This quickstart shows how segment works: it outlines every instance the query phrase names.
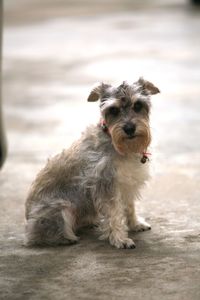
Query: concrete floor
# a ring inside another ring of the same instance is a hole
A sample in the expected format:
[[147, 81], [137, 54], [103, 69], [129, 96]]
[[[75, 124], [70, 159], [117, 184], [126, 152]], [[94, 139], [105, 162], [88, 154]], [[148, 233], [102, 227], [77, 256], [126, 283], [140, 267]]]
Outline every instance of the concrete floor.
[[[4, 58], [4, 108], [9, 146], [9, 155], [6, 163], [0, 174], [0, 198], [1, 202], [0, 217], [0, 299], [36, 300], [41, 299], [163, 299], [200, 300], [200, 294], [200, 100], [200, 10], [190, 7], [189, 2], [181, 0], [145, 1], [100, 1], [6, 0], [5, 7]], [[98, 240], [93, 230], [82, 231], [80, 243], [74, 246], [46, 249], [27, 249], [23, 247], [24, 219], [24, 204], [27, 192], [31, 182], [48, 157], [69, 146], [87, 124], [98, 121], [98, 105], [85, 102], [93, 84], [98, 80], [118, 84], [123, 80], [134, 81], [141, 75], [154, 82], [162, 91], [160, 95], [153, 98], [152, 126], [154, 135], [153, 148], [153, 179], [144, 192], [144, 196], [139, 209], [141, 213], [152, 225], [152, 232], [140, 233], [132, 235], [137, 247], [135, 250], [116, 250], [107, 243]]]

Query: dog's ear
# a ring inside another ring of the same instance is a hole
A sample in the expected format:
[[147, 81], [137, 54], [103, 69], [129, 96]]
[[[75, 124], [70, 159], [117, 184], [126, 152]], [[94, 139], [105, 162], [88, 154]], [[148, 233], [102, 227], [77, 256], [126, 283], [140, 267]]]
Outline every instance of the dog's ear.
[[140, 87], [141, 85], [141, 88], [144, 94], [149, 94], [153, 95], [161, 92], [160, 91], [153, 83], [152, 83], [146, 80], [144, 80], [141, 76], [137, 82], [137, 85], [138, 83]]
[[98, 99], [102, 97], [102, 96], [105, 92], [107, 88], [111, 87], [111, 86], [107, 84], [102, 83], [100, 84], [99, 84], [95, 87], [93, 88], [88, 97], [87, 101], [90, 102], [94, 102], [98, 100]]
[[87, 100], [89, 102], [93, 102], [97, 101], [100, 97], [101, 91], [101, 85], [97, 85], [99, 86], [94, 87], [90, 93]]

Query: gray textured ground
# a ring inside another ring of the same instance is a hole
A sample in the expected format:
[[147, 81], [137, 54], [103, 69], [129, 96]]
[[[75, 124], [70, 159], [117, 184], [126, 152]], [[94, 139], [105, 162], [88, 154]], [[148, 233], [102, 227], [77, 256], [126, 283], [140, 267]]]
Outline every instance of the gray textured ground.
[[[0, 219], [0, 299], [59, 299], [183, 299], [200, 300], [200, 125], [200, 37], [200, 11], [190, 7], [186, 1], [136, 1], [100, 1], [6, 0], [5, 11], [4, 56], [4, 107], [9, 145], [9, 155], [5, 166], [0, 175], [0, 196], [1, 200]], [[98, 241], [94, 232], [90, 231], [81, 233], [81, 242], [75, 246], [53, 249], [26, 249], [22, 246], [24, 226], [24, 203], [28, 188], [37, 171], [44, 165], [46, 158], [66, 147], [77, 137], [86, 125], [98, 120], [98, 105], [86, 102], [87, 95], [94, 82], [103, 80], [118, 84], [125, 79], [131, 82], [137, 79], [141, 75], [155, 82], [163, 93], [153, 99], [152, 127], [154, 134], [154, 158], [153, 180], [144, 193], [144, 198], [140, 205], [141, 214], [152, 224], [152, 232], [140, 233], [133, 236], [137, 246], [136, 250], [116, 250], [107, 243]]]

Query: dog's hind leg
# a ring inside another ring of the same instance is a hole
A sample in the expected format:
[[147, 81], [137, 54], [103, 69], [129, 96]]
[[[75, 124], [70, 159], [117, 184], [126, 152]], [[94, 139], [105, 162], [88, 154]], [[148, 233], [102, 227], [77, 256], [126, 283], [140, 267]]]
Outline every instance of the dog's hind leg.
[[75, 225], [75, 218], [74, 214], [68, 209], [66, 208], [61, 211], [64, 222], [64, 237], [69, 240], [74, 242], [78, 241], [79, 238], [75, 235], [74, 231]]
[[47, 245], [51, 246], [72, 244], [78, 241], [78, 237], [74, 234], [75, 217], [73, 213], [70, 208], [65, 207], [61, 209], [52, 208], [50, 209], [48, 208], [34, 214], [31, 214], [30, 218], [27, 220], [26, 231], [26, 237], [25, 244], [26, 246], [43, 245]]

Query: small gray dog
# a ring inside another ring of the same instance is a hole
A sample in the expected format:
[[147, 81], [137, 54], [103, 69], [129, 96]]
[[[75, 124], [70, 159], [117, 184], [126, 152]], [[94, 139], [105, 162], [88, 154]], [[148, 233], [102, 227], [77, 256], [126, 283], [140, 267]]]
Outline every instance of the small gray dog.
[[148, 168], [148, 156], [147, 149], [151, 141], [149, 121], [150, 106], [150, 95], [159, 93], [159, 89], [150, 82], [141, 78], [136, 82], [130, 85], [125, 82], [117, 87], [102, 83], [93, 89], [88, 98], [88, 102], [100, 100], [101, 120], [97, 125], [88, 127], [79, 140], [68, 149], [48, 161], [47, 165], [39, 173], [32, 185], [26, 203], [26, 245], [58, 245], [71, 244], [78, 241], [76, 233], [79, 228], [93, 224], [97, 225], [100, 232], [100, 239], [108, 239], [110, 244], [118, 248], [136, 248], [133, 240], [128, 237], [128, 230], [139, 231], [150, 230], [150, 225], [136, 215], [134, 202], [140, 195], [141, 188], [148, 179], [149, 175]]

